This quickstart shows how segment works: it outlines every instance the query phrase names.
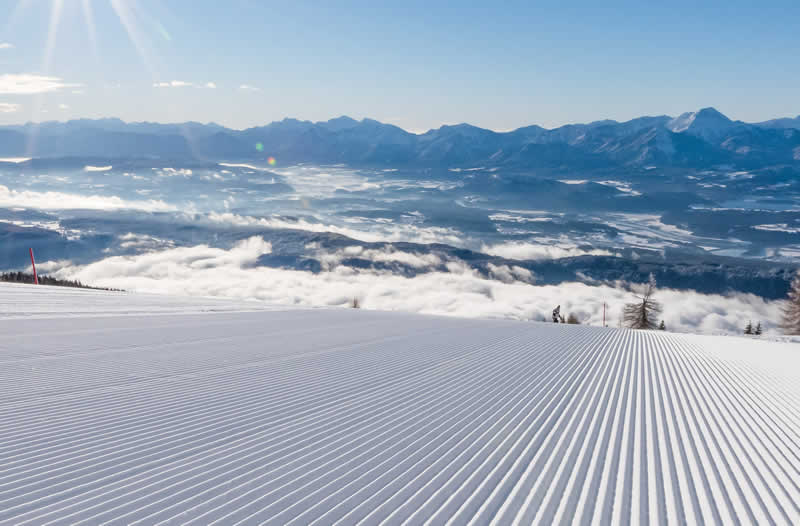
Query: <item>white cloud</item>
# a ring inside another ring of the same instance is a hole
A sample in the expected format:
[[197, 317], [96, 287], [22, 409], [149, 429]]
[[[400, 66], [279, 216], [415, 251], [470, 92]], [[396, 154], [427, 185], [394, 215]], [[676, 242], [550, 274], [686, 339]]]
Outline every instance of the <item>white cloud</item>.
[[78, 84], [64, 82], [61, 78], [55, 77], [24, 73], [26, 74], [6, 74], [0, 75], [0, 94], [26, 95], [53, 92], [66, 88], [81, 86]]
[[140, 201], [129, 201], [116, 196], [91, 195], [87, 196], [58, 192], [41, 192], [12, 190], [0, 184], [0, 207], [17, 207], [47, 210], [85, 209], [98, 210], [117, 210], [128, 209], [152, 212], [163, 211], [176, 211], [175, 207], [164, 202], [156, 200]]
[[112, 165], [104, 166], [94, 166], [88, 165], [84, 167], [84, 171], [89, 172], [102, 172], [111, 170], [113, 167]]
[[211, 89], [216, 89], [217, 85], [213, 82], [207, 82], [204, 87]]
[[535, 283], [535, 275], [529, 270], [515, 265], [511, 266], [505, 265], [495, 265], [491, 263], [488, 263], [488, 267], [491, 277], [504, 283], [513, 283], [519, 281], [530, 283]]
[[85, 94], [85, 91], [83, 90], [72, 90], [71, 93], [77, 95], [81, 95]]
[[19, 104], [9, 103], [1, 103], [0, 101], [0, 113], [11, 113], [19, 111], [21, 107]]
[[241, 90], [250, 91], [260, 91], [260, 88], [255, 87], [250, 85], [244, 84], [243, 84], [239, 86], [240, 91]]
[[[430, 272], [409, 278], [393, 274], [338, 266], [316, 274], [304, 271], [275, 269], [255, 266], [259, 257], [272, 251], [271, 244], [256, 235], [227, 250], [202, 245], [167, 249], [134, 256], [115, 256], [84, 266], [73, 266], [69, 262], [49, 263], [47, 267], [58, 278], [75, 279], [98, 286], [115, 287], [135, 291], [262, 300], [272, 304], [316, 306], [345, 306], [354, 296], [359, 298], [364, 309], [395, 310], [444, 315], [539, 320], [547, 319], [555, 305], [561, 305], [563, 314], [573, 313], [584, 323], [602, 325], [603, 301], [608, 305], [607, 315], [608, 324], [615, 327], [624, 303], [634, 300], [633, 294], [622, 288], [589, 285], [575, 282], [552, 286], [537, 286], [525, 282], [524, 269], [500, 265], [491, 271], [497, 279], [487, 279], [465, 265], [454, 262], [448, 265], [449, 272]], [[768, 302], [749, 294], [727, 295], [705, 295], [690, 291], [658, 290], [657, 298], [664, 303], [664, 319], [669, 329], [677, 331], [715, 333], [739, 333], [746, 320], [761, 321], [768, 332], [774, 330], [773, 320], [779, 319], [781, 302]]]
[[9, 49], [11, 49], [15, 47], [13, 44], [7, 42], [4, 42], [0, 43], [0, 50]]
[[575, 247], [566, 246], [562, 247], [550, 244], [546, 245], [515, 241], [511, 241], [493, 245], [485, 245], [481, 248], [481, 252], [509, 259], [524, 260], [534, 260], [551, 259], [580, 256], [584, 255], [613, 256], [614, 254], [607, 250], [597, 249], [585, 250]]
[[153, 87], [159, 88], [182, 87], [188, 87], [193, 85], [193, 83], [189, 82], [182, 81], [176, 80], [168, 82], [158, 82], [153, 84]]
[[363, 242], [398, 242], [402, 241], [426, 244], [433, 243], [442, 243], [457, 246], [463, 246], [463, 241], [459, 232], [450, 228], [436, 227], [426, 227], [409, 224], [369, 224], [369, 231], [327, 224], [311, 222], [304, 219], [290, 220], [275, 216], [264, 218], [259, 218], [228, 213], [216, 213], [212, 212], [207, 217], [197, 218], [192, 220], [207, 220], [213, 223], [220, 223], [244, 227], [263, 227], [268, 228], [301, 230], [313, 232], [328, 232], [343, 235]]
[[[400, 263], [416, 269], [436, 267], [445, 263], [437, 254], [400, 251], [392, 247], [386, 247], [379, 249], [370, 249], [357, 245], [353, 245], [331, 252], [316, 250], [312, 253], [320, 262], [323, 268], [330, 270], [340, 265], [343, 260], [347, 259], [356, 258], [377, 263]], [[307, 249], [315, 249], [315, 246], [306, 246]]]
[[152, 251], [157, 249], [170, 248], [174, 247], [174, 242], [143, 234], [128, 233], [117, 237], [120, 239], [120, 247], [126, 249], [134, 249]]
[[767, 224], [757, 225], [752, 228], [759, 230], [775, 232], [796, 233], [800, 233], [800, 227], [790, 225], [786, 223], [779, 224]]
[[588, 182], [588, 180], [578, 179], [566, 179], [562, 180], [557, 180], [560, 182], [564, 184], [571, 185], [580, 185], [584, 184]]
[[58, 105], [59, 109], [63, 110], [67, 110], [71, 107], [69, 105], [62, 103], [61, 103]]

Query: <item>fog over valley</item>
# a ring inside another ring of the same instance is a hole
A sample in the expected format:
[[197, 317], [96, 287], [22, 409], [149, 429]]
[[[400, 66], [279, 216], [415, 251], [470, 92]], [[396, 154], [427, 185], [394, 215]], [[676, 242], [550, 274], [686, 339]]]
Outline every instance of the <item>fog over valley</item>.
[[[0, 160], [0, 266], [7, 270], [27, 270], [28, 248], [33, 247], [42, 273], [95, 285], [134, 291], [229, 297], [292, 305], [347, 306], [357, 298], [362, 308], [463, 316], [543, 320], [557, 304], [586, 323], [598, 324], [615, 324], [637, 284], [655, 276], [665, 305], [664, 320], [673, 331], [738, 332], [745, 318], [761, 320], [767, 330], [774, 328], [800, 254], [799, 163], [761, 148], [775, 159], [766, 168], [750, 169], [747, 154], [704, 156], [711, 150], [723, 151], [745, 131], [795, 141], [796, 129], [739, 123], [718, 127], [706, 109], [691, 119], [592, 124], [526, 133], [525, 139], [465, 126], [438, 129], [418, 137], [374, 121], [335, 119], [324, 123], [282, 122], [241, 133], [200, 124], [191, 134], [180, 135], [185, 126], [126, 124], [119, 121], [78, 121], [38, 126], [33, 157], [5, 145], [7, 157]], [[211, 155], [162, 152], [148, 136], [202, 140]], [[87, 152], [80, 136], [110, 149]], [[654, 133], [657, 141], [641, 150], [642, 133]], [[509, 153], [515, 140], [518, 152], [540, 149], [536, 157]], [[30, 134], [29, 127], [5, 127], [5, 133]], [[599, 137], [615, 137], [616, 146], [598, 145]], [[567, 148], [571, 155], [555, 158], [553, 152]], [[639, 147], [636, 158], [618, 152]], [[41, 155], [49, 140], [55, 155]], [[424, 151], [407, 141], [427, 142]], [[674, 145], [658, 145], [662, 134]], [[297, 160], [302, 145], [307, 159]]]

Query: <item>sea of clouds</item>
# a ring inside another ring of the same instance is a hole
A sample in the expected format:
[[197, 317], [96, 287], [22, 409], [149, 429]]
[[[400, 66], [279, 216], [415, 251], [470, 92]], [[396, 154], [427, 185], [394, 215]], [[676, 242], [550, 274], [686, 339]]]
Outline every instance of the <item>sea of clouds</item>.
[[[224, 209], [198, 211], [188, 195], [172, 192], [183, 200], [180, 204], [159, 199], [120, 197], [104, 184], [115, 174], [110, 166], [87, 166], [78, 174], [67, 176], [32, 175], [18, 180], [26, 189], [0, 185], [0, 208], [41, 210], [50, 212], [83, 210], [112, 213], [131, 212], [150, 220], [157, 216], [208, 231], [251, 232], [254, 236], [226, 248], [196, 242], [188, 246], [144, 231], [113, 232], [126, 255], [112, 255], [113, 251], [93, 263], [80, 265], [68, 260], [42, 262], [41, 270], [61, 279], [76, 279], [91, 285], [145, 292], [258, 300], [276, 305], [345, 307], [356, 297], [362, 308], [405, 311], [450, 316], [548, 320], [555, 305], [561, 305], [563, 314], [575, 314], [583, 323], [602, 325], [604, 308], [608, 325], [617, 326], [624, 303], [636, 300], [630, 284], [591, 284], [576, 282], [542, 286], [531, 271], [513, 264], [487, 264], [488, 272], [480, 272], [454, 256], [394, 247], [372, 248], [356, 245], [334, 248], [306, 245], [306, 254], [321, 263], [319, 272], [261, 266], [258, 258], [273, 252], [272, 244], [255, 234], [261, 229], [280, 229], [337, 234], [363, 243], [387, 242], [440, 243], [513, 260], [539, 260], [584, 255], [620, 256], [616, 251], [580, 243], [568, 236], [533, 236], [529, 239], [486, 240], [452, 227], [425, 223], [423, 215], [412, 208], [402, 219], [339, 217], [303, 206], [303, 215], [282, 214], [280, 208], [267, 215], [256, 216], [232, 209], [226, 198]], [[695, 292], [661, 289], [657, 297], [664, 305], [663, 319], [670, 331], [713, 333], [740, 333], [747, 321], [761, 322], [766, 330], [775, 332], [782, 304], [748, 294], [710, 295]], [[339, 192], [375, 192], [375, 184], [347, 170], [298, 167], [278, 173], [295, 187], [298, 204], [310, 199], [341, 197]], [[679, 242], [688, 232], [672, 232], [654, 216], [619, 217], [614, 224], [632, 231], [645, 225], [646, 245], [672, 234]], [[191, 169], [162, 168], [154, 171], [160, 183], [147, 182], [152, 175], [134, 177], [145, 187], [127, 192], [125, 196], [148, 196], [162, 188], [161, 180], [187, 181], [196, 175]], [[535, 224], [550, 219], [544, 212], [496, 213], [489, 218]], [[346, 262], [354, 258], [375, 263], [374, 268], [355, 268]], [[239, 175], [251, 177], [258, 170], [238, 165], [225, 165], [232, 170], [246, 170]], [[388, 269], [395, 263], [419, 272], [399, 273]], [[82, 186], [71, 182], [100, 173], [103, 180], [87, 179]], [[117, 180], [132, 179], [126, 171]], [[223, 169], [226, 178], [237, 175]], [[265, 211], [275, 207], [261, 204]]]
[[[624, 303], [636, 300], [633, 292], [626, 286], [590, 285], [578, 282], [539, 286], [530, 272], [519, 267], [504, 265], [495, 266], [488, 277], [457, 261], [447, 261], [446, 271], [434, 271], [407, 277], [384, 271], [351, 268], [338, 263], [345, 254], [332, 252], [322, 272], [317, 273], [257, 266], [258, 257], [272, 252], [272, 245], [259, 236], [253, 236], [226, 250], [205, 245], [167, 248], [136, 255], [108, 257], [87, 265], [75, 265], [68, 261], [47, 262], [41, 266], [43, 271], [61, 279], [75, 279], [98, 286], [167, 294], [255, 299], [278, 305], [345, 307], [356, 297], [365, 309], [394, 310], [440, 315], [483, 318], [503, 318], [544, 321], [548, 319], [553, 308], [559, 304], [563, 314], [574, 313], [583, 323], [602, 325], [604, 302], [608, 325], [617, 326]], [[669, 330], [684, 332], [720, 333], [739, 333], [747, 320], [760, 321], [768, 332], [774, 329], [780, 314], [781, 302], [769, 302], [751, 294], [709, 295], [694, 292], [661, 289], [656, 298], [664, 304], [663, 318]], [[353, 247], [359, 257], [376, 261], [395, 260], [424, 266], [434, 264], [430, 255], [409, 253], [395, 250], [369, 250]]]

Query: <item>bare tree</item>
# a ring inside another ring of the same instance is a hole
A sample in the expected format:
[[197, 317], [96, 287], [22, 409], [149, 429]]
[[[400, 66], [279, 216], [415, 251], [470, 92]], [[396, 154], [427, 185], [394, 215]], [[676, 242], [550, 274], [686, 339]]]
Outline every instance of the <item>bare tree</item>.
[[350, 305], [350, 307], [355, 309], [359, 309], [360, 307], [360, 302], [358, 298], [356, 297], [355, 297], [351, 300]]
[[800, 272], [799, 270], [792, 282], [787, 301], [783, 309], [783, 318], [781, 324], [784, 333], [791, 335], [800, 335]]
[[636, 296], [638, 301], [626, 304], [623, 311], [623, 317], [625, 325], [629, 328], [638, 329], [648, 329], [652, 330], [657, 328], [657, 317], [662, 311], [662, 305], [653, 299], [656, 289], [656, 282], [654, 277], [651, 273], [649, 281], [642, 289], [640, 294]]
[[580, 322], [576, 315], [574, 313], [570, 313], [567, 318], [566, 323], [569, 324], [580, 324]]

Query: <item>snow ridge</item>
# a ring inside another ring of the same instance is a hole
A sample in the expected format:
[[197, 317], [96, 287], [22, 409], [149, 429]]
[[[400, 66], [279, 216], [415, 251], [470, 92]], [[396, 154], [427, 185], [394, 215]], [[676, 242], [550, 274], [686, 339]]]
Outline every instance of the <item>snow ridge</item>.
[[[479, 321], [348, 310], [297, 310], [176, 315], [2, 320], [0, 335], [0, 524], [491, 524], [800, 523], [800, 388], [795, 345], [730, 338], [696, 338], [665, 333], [501, 321]], [[758, 354], [758, 362], [743, 358], [744, 352]]]

